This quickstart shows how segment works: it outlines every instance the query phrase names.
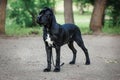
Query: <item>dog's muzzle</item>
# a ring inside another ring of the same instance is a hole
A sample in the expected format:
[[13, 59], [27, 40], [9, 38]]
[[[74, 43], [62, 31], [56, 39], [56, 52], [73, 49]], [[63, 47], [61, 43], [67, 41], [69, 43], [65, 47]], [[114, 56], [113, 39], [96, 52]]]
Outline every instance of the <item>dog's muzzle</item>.
[[37, 19], [37, 23], [41, 25], [43, 24], [41, 21], [41, 19], [42, 15], [38, 15]]
[[38, 25], [39, 24], [43, 24], [40, 22], [40, 17], [38, 15], [37, 20]]

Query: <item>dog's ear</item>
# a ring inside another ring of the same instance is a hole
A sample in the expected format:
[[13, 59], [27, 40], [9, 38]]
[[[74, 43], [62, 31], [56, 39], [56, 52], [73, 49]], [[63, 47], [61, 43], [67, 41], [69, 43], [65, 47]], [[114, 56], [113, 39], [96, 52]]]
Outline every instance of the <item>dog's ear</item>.
[[48, 7], [44, 7], [43, 10], [43, 12], [44, 10], [46, 14], [48, 14], [52, 15], [53, 13], [52, 9]]
[[44, 8], [43, 10], [40, 11], [39, 15], [46, 13], [45, 12]]
[[45, 7], [40, 11], [39, 15], [44, 14], [52, 15], [53, 13], [52, 9], [47, 7]]

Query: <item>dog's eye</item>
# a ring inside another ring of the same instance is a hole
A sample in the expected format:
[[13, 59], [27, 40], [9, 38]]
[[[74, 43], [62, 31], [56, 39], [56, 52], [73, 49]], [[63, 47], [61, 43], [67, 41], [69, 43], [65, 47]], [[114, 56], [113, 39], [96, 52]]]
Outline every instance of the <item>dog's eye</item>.
[[49, 15], [45, 15], [45, 17], [49, 18]]

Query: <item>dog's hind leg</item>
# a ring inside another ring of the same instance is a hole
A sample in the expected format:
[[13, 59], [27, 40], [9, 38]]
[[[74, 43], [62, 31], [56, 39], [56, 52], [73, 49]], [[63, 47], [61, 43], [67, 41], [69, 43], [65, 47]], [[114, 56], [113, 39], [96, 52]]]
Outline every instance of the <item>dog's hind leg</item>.
[[77, 51], [74, 47], [73, 45], [73, 41], [70, 41], [68, 44], [69, 48], [72, 50], [73, 54], [73, 58], [71, 62], [68, 64], [75, 64], [76, 59], [76, 55]]
[[84, 51], [86, 59], [86, 63], [84, 64], [89, 65], [90, 64], [90, 60], [88, 51], [85, 46], [81, 36], [77, 34], [75, 37], [75, 40], [79, 47], [82, 47], [80, 48]]

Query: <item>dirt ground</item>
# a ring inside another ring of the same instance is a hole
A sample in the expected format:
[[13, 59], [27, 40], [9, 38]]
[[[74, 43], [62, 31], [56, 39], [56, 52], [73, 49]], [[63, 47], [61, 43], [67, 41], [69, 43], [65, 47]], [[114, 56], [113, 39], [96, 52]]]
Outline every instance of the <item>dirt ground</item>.
[[[87, 48], [88, 48], [91, 60], [91, 65], [86, 66], [85, 64], [84, 66], [85, 61], [85, 57], [82, 50], [78, 47], [76, 43], [75, 42], [75, 46], [78, 52], [77, 57], [76, 64], [74, 65], [68, 65], [69, 61], [71, 61], [72, 57], [72, 53], [70, 49], [66, 46], [68, 45], [63, 46], [61, 50], [61, 62], [62, 62], [66, 63], [61, 67], [61, 72], [56, 73], [51, 71], [47, 73], [43, 72], [43, 69], [46, 68], [46, 55], [42, 38], [43, 37], [0, 37], [0, 80], [120, 80], [120, 36], [114, 36], [98, 35], [100, 36], [94, 35], [83, 35], [83, 39]], [[55, 51], [53, 48], [53, 55], [55, 61]], [[54, 69], [53, 65], [52, 67], [52, 71]]]

